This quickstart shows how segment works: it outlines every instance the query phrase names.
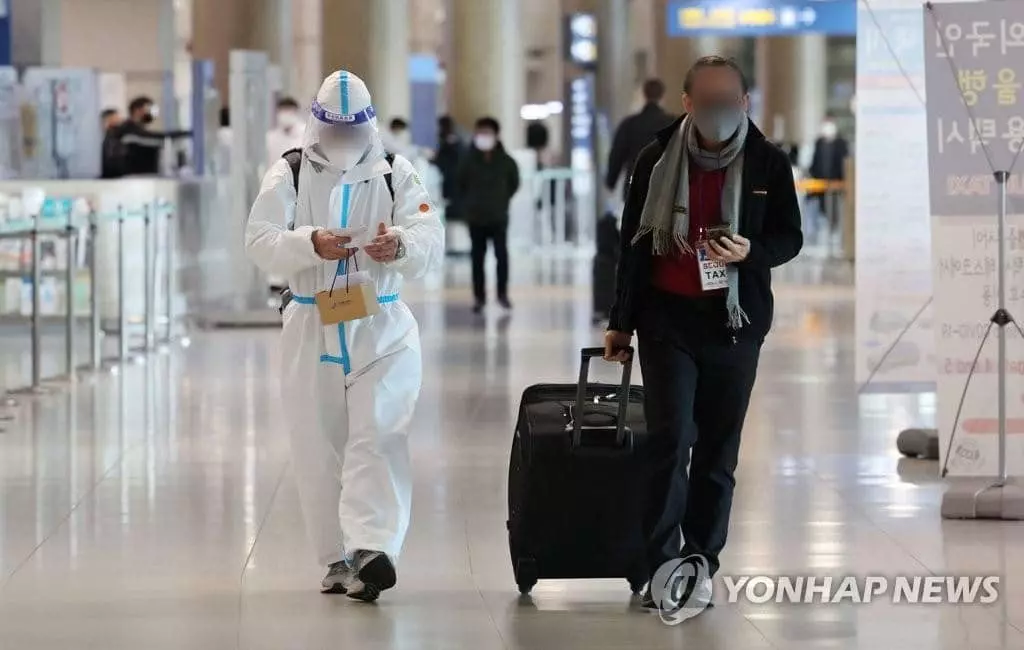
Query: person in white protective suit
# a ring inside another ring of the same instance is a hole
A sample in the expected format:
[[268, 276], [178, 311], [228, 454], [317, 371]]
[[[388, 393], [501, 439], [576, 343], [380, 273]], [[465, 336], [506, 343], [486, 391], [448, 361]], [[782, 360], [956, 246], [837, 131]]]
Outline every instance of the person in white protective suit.
[[[283, 158], [268, 171], [246, 227], [246, 253], [266, 273], [286, 277], [294, 298], [283, 310], [283, 398], [289, 422], [294, 471], [308, 531], [320, 563], [328, 568], [321, 590], [371, 602], [396, 583], [396, 566], [409, 523], [412, 481], [407, 435], [420, 389], [422, 373], [418, 326], [401, 297], [403, 280], [421, 277], [443, 261], [443, 228], [434, 207], [409, 161], [397, 155], [390, 164], [382, 146], [368, 88], [356, 75], [343, 71], [328, 76], [317, 94], [306, 130], [296, 193], [292, 169]], [[314, 295], [343, 283], [356, 266], [373, 281], [380, 309], [378, 314], [330, 326], [323, 326]], [[342, 236], [336, 229], [366, 230], [366, 236]]]

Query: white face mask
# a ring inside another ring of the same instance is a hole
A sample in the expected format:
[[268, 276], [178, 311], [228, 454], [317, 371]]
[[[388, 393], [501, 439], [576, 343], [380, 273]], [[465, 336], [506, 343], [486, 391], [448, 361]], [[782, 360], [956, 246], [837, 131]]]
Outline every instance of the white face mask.
[[838, 133], [837, 125], [833, 122], [824, 122], [821, 128], [821, 136], [827, 139], [832, 139], [836, 137]]
[[296, 111], [286, 110], [278, 112], [277, 117], [277, 122], [278, 126], [285, 129], [289, 129], [295, 126], [299, 123], [299, 117]]
[[474, 146], [481, 151], [488, 152], [493, 150], [496, 145], [496, 137], [488, 134], [478, 134], [474, 136]]
[[411, 135], [409, 131], [404, 130], [402, 131], [393, 132], [392, 135], [395, 141], [399, 144], [404, 145], [408, 145], [411, 141]]

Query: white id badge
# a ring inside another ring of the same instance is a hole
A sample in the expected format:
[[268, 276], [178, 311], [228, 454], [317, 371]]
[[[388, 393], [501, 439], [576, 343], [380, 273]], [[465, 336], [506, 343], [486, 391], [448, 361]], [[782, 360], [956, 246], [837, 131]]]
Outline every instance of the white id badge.
[[705, 243], [697, 247], [697, 255], [699, 270], [701, 278], [701, 283], [703, 291], [714, 291], [728, 288], [727, 270], [726, 263], [714, 260], [709, 256], [707, 244]]

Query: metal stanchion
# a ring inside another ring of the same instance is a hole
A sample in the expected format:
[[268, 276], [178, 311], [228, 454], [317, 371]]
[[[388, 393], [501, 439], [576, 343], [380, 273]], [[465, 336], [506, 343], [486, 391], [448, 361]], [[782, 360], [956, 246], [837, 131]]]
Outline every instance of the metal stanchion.
[[42, 391], [41, 376], [41, 283], [41, 245], [37, 218], [37, 222], [30, 233], [30, 239], [32, 255], [31, 268], [32, 287], [31, 298], [31, 392], [38, 392]]
[[76, 338], [76, 320], [74, 295], [76, 251], [76, 231], [73, 225], [69, 224], [67, 228], [67, 237], [66, 241], [67, 249], [66, 258], [67, 262], [65, 299], [66, 317], [65, 364], [68, 380], [73, 381], [76, 376], [75, 346]]
[[155, 303], [154, 298], [155, 280], [153, 259], [152, 222], [152, 213], [150, 204], [145, 204], [144, 209], [144, 243], [143, 247], [144, 267], [144, 329], [145, 333], [144, 346], [145, 351], [153, 350], [154, 342], [154, 319]]
[[[554, 179], [555, 195], [555, 199], [553, 208], [554, 230], [554, 243], [556, 248], [561, 248], [565, 246], [567, 242], [566, 223], [566, 198], [565, 194], [566, 186], [565, 179], [561, 178]], [[546, 187], [546, 192], [550, 189]]]
[[169, 343], [173, 337], [173, 308], [175, 283], [174, 279], [174, 211], [168, 206], [166, 218], [165, 245], [165, 306], [166, 324], [165, 341]]
[[97, 239], [99, 230], [96, 212], [91, 212], [89, 216], [89, 241], [91, 254], [89, 260], [90, 298], [90, 367], [95, 371], [99, 370], [102, 362], [100, 304], [98, 293], [98, 258]]
[[118, 233], [118, 310], [119, 332], [119, 349], [118, 358], [121, 363], [125, 362], [128, 357], [128, 331], [126, 309], [126, 283], [125, 244], [125, 212], [123, 206], [119, 206], [118, 211], [117, 229]]

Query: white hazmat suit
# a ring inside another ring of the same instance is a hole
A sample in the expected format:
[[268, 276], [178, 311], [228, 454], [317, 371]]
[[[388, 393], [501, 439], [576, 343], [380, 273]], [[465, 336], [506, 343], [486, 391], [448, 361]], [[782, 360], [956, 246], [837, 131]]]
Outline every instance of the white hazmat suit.
[[[422, 368], [417, 322], [401, 297], [403, 281], [420, 277], [443, 261], [443, 228], [427, 193], [409, 161], [397, 155], [389, 166], [377, 130], [375, 114], [366, 85], [356, 76], [343, 71], [328, 76], [317, 95], [306, 130], [297, 194], [290, 166], [282, 159], [268, 171], [246, 227], [246, 254], [266, 273], [286, 278], [295, 298], [284, 310], [282, 339], [284, 407], [288, 416], [295, 475], [308, 532], [320, 563], [329, 566], [352, 559], [355, 551], [380, 551], [396, 562], [409, 524], [412, 483], [407, 437], [421, 384]], [[405, 254], [390, 263], [376, 263], [362, 249], [355, 255], [359, 271], [367, 272], [376, 285], [380, 312], [360, 320], [324, 326], [314, 301], [315, 293], [343, 283], [347, 262], [324, 261], [315, 252], [312, 237], [316, 229], [366, 228], [371, 239], [382, 222], [398, 234]], [[328, 147], [320, 145], [328, 130], [343, 127], [358, 129], [366, 138], [362, 155], [328, 157]], [[384, 176], [390, 172], [394, 201]]]

